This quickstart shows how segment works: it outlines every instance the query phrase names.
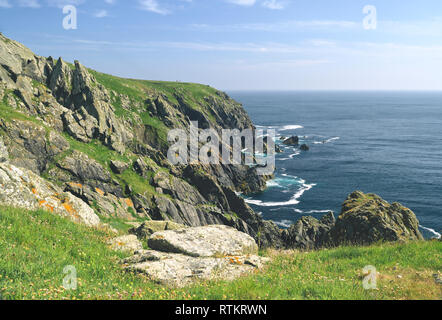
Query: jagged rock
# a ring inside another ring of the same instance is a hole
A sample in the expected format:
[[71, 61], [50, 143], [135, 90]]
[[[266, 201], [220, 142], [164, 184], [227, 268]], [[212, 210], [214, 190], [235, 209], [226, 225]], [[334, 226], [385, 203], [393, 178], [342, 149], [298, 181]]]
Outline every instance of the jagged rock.
[[213, 226], [198, 227], [186, 229], [162, 231], [154, 233], [148, 240], [148, 246], [155, 250], [173, 253], [180, 253], [195, 257], [213, 257], [219, 255], [227, 255], [231, 256], [240, 255], [257, 254], [258, 248], [253, 238], [246, 234], [226, 226], [219, 225]]
[[184, 175], [196, 188], [204, 198], [208, 200], [208, 202], [215, 204], [226, 211], [229, 211], [230, 209], [227, 199], [222, 189], [219, 185], [214, 178], [205, 173], [201, 170], [199, 170], [193, 166], [187, 166], [184, 171]]
[[10, 150], [9, 155], [10, 161], [13, 165], [31, 170], [38, 174], [46, 170], [48, 165], [55, 157], [69, 148], [69, 143], [58, 133], [52, 130], [48, 134], [44, 127], [28, 121], [11, 120], [7, 121], [0, 120], [0, 129], [5, 132], [4, 137], [4, 142]]
[[422, 240], [423, 238], [419, 230], [419, 223], [414, 213], [409, 209], [398, 203], [390, 204], [376, 195], [372, 194], [365, 194], [357, 190], [349, 196], [342, 206], [342, 211], [334, 226], [330, 231], [328, 236], [330, 243], [334, 245], [355, 244], [367, 245], [381, 241], [399, 241]]
[[113, 250], [117, 251], [121, 251], [134, 253], [135, 252], [143, 249], [142, 243], [139, 241], [135, 235], [125, 235], [109, 240], [108, 244], [110, 245]]
[[283, 143], [283, 144], [287, 145], [298, 146], [299, 144], [299, 137], [297, 136], [293, 136], [289, 138], [284, 140]]
[[18, 207], [31, 210], [43, 209], [68, 218], [75, 222], [84, 224], [90, 226], [96, 226], [100, 224], [100, 219], [89, 206], [80, 199], [69, 193], [64, 193], [56, 186], [45, 180], [29, 170], [18, 168], [7, 162], [0, 163], [0, 198], [0, 203], [3, 205]]
[[129, 168], [129, 164], [120, 161], [112, 160], [110, 162], [110, 167], [113, 172], [117, 174], [121, 174], [122, 173]]
[[154, 186], [161, 188], [165, 194], [171, 195], [172, 197], [189, 204], [195, 205], [207, 203], [203, 196], [199, 193], [195, 187], [183, 180], [170, 175], [162, 171], [158, 171], [155, 175], [153, 179]]
[[310, 148], [307, 144], [303, 144], [300, 146], [300, 150], [305, 151], [309, 151], [310, 149]]
[[207, 207], [203, 205], [196, 206], [179, 200], [173, 200], [165, 196], [159, 196], [155, 195], [153, 199], [155, 207], [151, 212], [153, 220], [171, 220], [175, 222], [189, 226], [202, 226], [212, 224], [223, 224], [225, 220], [224, 216], [219, 211], [213, 210], [213, 207]]
[[8, 161], [9, 157], [9, 154], [7, 149], [5, 145], [4, 144], [3, 140], [0, 136], [0, 163]]
[[283, 231], [284, 242], [287, 248], [295, 249], [308, 250], [317, 249], [324, 245], [327, 237], [327, 234], [336, 221], [332, 212], [330, 212], [320, 220], [318, 220], [310, 216], [304, 216], [288, 229]]
[[176, 230], [186, 228], [188, 227], [171, 221], [144, 221], [140, 226], [129, 229], [129, 233], [136, 235], [140, 239], [147, 239], [153, 234], [159, 231], [172, 230]]
[[135, 210], [135, 206], [133, 202], [130, 198], [121, 198], [106, 192], [97, 187], [93, 188], [79, 183], [70, 182], [65, 184], [65, 191], [69, 192], [80, 198], [102, 215], [110, 218], [114, 217], [128, 221], [136, 219], [135, 215], [140, 218], [144, 218], [148, 217], [147, 212], [142, 212], [138, 210]]
[[63, 114], [62, 117], [66, 131], [72, 136], [78, 140], [82, 142], [87, 143], [91, 141], [96, 135], [96, 129], [98, 125], [97, 120], [87, 113], [83, 106], [75, 112], [68, 111]]
[[78, 151], [74, 151], [71, 155], [65, 158], [57, 164], [60, 168], [67, 171], [77, 178], [82, 182], [86, 182], [90, 180], [102, 182], [110, 182], [111, 178], [110, 173], [103, 168], [103, 166], [96, 161], [90, 158], [85, 154]]
[[134, 162], [133, 167], [136, 173], [145, 178], [147, 178], [149, 173], [154, 171], [152, 167], [147, 164], [141, 157]]
[[180, 254], [167, 253], [149, 250], [141, 250], [131, 257], [123, 261], [126, 266], [127, 271], [143, 274], [155, 282], [165, 285], [181, 287], [190, 284], [196, 280], [214, 280], [218, 279], [226, 281], [233, 280], [242, 275], [255, 271], [269, 261], [269, 259], [256, 256], [241, 256], [212, 258], [204, 257], [193, 257]]

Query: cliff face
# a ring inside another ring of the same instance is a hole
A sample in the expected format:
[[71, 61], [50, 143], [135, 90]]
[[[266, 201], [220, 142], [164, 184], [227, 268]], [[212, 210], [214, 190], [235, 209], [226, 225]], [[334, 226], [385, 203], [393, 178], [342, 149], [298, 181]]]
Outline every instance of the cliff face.
[[109, 221], [113, 219], [132, 220], [171, 220], [190, 226], [221, 224], [232, 226], [251, 235], [263, 246], [281, 246], [280, 230], [272, 223], [263, 221], [234, 191], [252, 192], [264, 190], [266, 177], [257, 175], [256, 169], [242, 166], [206, 165], [171, 166], [166, 158], [168, 146], [167, 130], [180, 128], [188, 130], [189, 121], [198, 121], [200, 128], [229, 129], [254, 128], [252, 123], [242, 106], [223, 93], [208, 86], [186, 83], [159, 82], [123, 79], [89, 70], [76, 61], [73, 65], [62, 60], [37, 56], [23, 45], [0, 35], [0, 138], [8, 155], [8, 164], [14, 167], [26, 169], [59, 189], [87, 203], [101, 217]]

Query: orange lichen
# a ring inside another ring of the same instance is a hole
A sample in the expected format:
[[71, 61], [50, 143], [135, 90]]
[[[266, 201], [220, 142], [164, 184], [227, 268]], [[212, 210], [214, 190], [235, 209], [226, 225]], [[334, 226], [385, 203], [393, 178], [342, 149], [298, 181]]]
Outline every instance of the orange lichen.
[[39, 200], [39, 205], [42, 206], [45, 204], [46, 204], [46, 200], [41, 200], [40, 202]]
[[69, 184], [74, 187], [81, 188], [83, 188], [83, 185], [79, 183], [70, 182]]
[[127, 198], [123, 200], [125, 201], [125, 202], [128, 207], [132, 207], [133, 209], [134, 205], [131, 199]]
[[105, 192], [102, 190], [98, 188], [95, 188], [95, 191], [102, 196], [104, 196]]
[[75, 213], [75, 211], [71, 205], [69, 203], [65, 202], [64, 204], [63, 202], [63, 206], [68, 213], [73, 214]]
[[36, 194], [37, 192], [36, 188], [32, 188], [31, 190], [33, 194]]

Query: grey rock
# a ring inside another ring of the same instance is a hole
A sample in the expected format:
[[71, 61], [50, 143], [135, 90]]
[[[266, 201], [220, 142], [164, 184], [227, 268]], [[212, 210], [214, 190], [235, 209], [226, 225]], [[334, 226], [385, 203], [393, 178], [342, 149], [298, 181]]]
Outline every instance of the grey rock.
[[133, 253], [143, 249], [142, 243], [139, 241], [135, 235], [125, 235], [109, 240], [108, 243], [112, 249], [116, 251], [130, 252]]
[[182, 253], [190, 256], [199, 257], [229, 256], [240, 255], [257, 254], [258, 248], [253, 238], [246, 234], [226, 226], [217, 225], [213, 226], [198, 227], [178, 230], [172, 230], [156, 232], [149, 238], [148, 243], [149, 247], [155, 250], [173, 253]]
[[172, 230], [177, 230], [187, 228], [187, 226], [183, 225], [170, 221], [155, 221], [147, 221], [143, 222], [140, 226], [129, 229], [129, 233], [136, 235], [139, 239], [147, 239], [153, 234], [159, 231]]
[[335, 219], [333, 213], [331, 212], [324, 216], [320, 221], [310, 216], [304, 216], [288, 229], [283, 231], [284, 242], [287, 248], [305, 250], [313, 250], [322, 247], [325, 243], [329, 231], [334, 224]]
[[9, 157], [9, 154], [7, 149], [4, 143], [2, 138], [0, 136], [0, 162], [4, 162], [8, 161]]
[[110, 162], [110, 167], [113, 172], [117, 174], [121, 174], [122, 173], [129, 168], [129, 164], [120, 161], [112, 160]]
[[256, 256], [219, 257], [217, 258], [203, 257], [193, 257], [180, 254], [165, 253], [151, 250], [142, 250], [137, 252], [134, 256], [122, 261], [126, 266], [126, 271], [142, 274], [148, 277], [149, 279], [161, 284], [176, 287], [182, 287], [190, 284], [198, 280], [221, 280], [228, 281], [257, 270], [270, 260]]
[[358, 245], [366, 245], [375, 243], [381, 241], [399, 241], [422, 240], [423, 238], [419, 230], [419, 223], [414, 213], [409, 209], [398, 203], [394, 203], [390, 204], [378, 196], [373, 194], [365, 194], [357, 190], [349, 196], [342, 206], [342, 211], [334, 226], [330, 231], [328, 236], [330, 244], [337, 245], [351, 244]]
[[0, 164], [0, 185], [3, 185], [0, 189], [0, 204], [6, 206], [12, 206], [32, 210], [43, 209], [67, 218], [77, 223], [81, 223], [90, 226], [98, 226], [100, 223], [100, 219], [88, 205], [80, 199], [69, 193], [64, 193], [56, 186], [37, 175], [30, 170], [18, 168], [7, 162], [4, 162]]

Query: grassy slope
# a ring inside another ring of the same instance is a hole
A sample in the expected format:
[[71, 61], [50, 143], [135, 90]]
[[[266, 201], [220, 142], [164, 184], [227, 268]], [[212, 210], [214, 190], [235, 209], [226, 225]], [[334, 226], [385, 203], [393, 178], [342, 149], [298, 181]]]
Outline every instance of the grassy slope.
[[[172, 289], [152, 283], [144, 277], [125, 273], [117, 262], [124, 254], [112, 252], [104, 243], [112, 236], [105, 232], [80, 226], [43, 211], [29, 212], [23, 210], [0, 207], [0, 293], [4, 299], [225, 299], [438, 299], [442, 297], [441, 286], [435, 283], [432, 274], [442, 271], [442, 242], [433, 241], [404, 244], [386, 244], [363, 248], [349, 247], [307, 253], [270, 251], [263, 253], [272, 256], [273, 260], [266, 269], [230, 283], [222, 282], [202, 282], [185, 289]], [[380, 273], [377, 290], [366, 291], [362, 287], [362, 268], [367, 265], [374, 265]], [[62, 286], [64, 276], [63, 269], [67, 265], [75, 265], [78, 275], [78, 289], [74, 291], [65, 291]]]

